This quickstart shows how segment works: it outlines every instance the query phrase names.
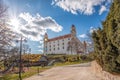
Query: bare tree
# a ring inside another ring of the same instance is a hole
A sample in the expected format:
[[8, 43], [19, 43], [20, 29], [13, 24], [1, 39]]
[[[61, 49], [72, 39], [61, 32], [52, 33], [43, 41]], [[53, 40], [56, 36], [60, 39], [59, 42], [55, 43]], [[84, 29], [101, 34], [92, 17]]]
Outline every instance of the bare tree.
[[70, 42], [68, 44], [67, 52], [68, 51], [72, 52], [70, 53], [73, 54], [77, 53], [78, 54], [80, 52], [84, 52], [84, 47], [83, 42], [82, 44], [78, 38], [72, 38]]
[[0, 56], [6, 52], [4, 51], [6, 51], [12, 47], [14, 36], [15, 38], [14, 34], [9, 27], [8, 28], [6, 21], [7, 23], [7, 6], [2, 2], [4, 1], [0, 0]]
[[[87, 33], [88, 38], [86, 40], [87, 45], [86, 48], [88, 52], [89, 53], [94, 51], [94, 45], [92, 37], [92, 33], [88, 32], [90, 33]], [[94, 30], [95, 30], [95, 29], [94, 28]]]

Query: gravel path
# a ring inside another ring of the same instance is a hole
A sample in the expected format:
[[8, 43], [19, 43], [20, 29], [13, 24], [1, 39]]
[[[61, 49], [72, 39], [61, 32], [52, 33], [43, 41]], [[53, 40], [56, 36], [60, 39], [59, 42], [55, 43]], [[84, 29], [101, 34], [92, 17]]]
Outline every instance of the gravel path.
[[84, 63], [82, 64], [78, 64], [66, 66], [58, 67], [54, 67], [39, 74], [40, 75], [35, 75], [31, 77], [24, 79], [25, 80], [102, 80], [102, 79], [94, 74], [93, 73], [93, 72], [90, 66], [91, 66], [91, 63]]

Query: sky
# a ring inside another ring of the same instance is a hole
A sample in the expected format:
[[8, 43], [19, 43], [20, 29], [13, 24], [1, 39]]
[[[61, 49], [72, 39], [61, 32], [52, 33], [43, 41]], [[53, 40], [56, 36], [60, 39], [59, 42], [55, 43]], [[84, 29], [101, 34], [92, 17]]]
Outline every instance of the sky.
[[66, 34], [69, 34], [70, 32], [71, 25], [74, 24], [76, 28], [77, 34], [77, 36], [81, 41], [86, 40], [87, 40], [88, 36], [86, 35], [92, 33], [93, 30], [99, 28], [97, 27], [101, 27], [101, 22], [104, 21], [109, 11], [110, 6], [112, 2], [112, 0], [3, 0], [4, 2], [8, 7], [9, 20], [8, 24], [13, 31], [27, 37], [27, 43], [31, 49], [32, 53], [42, 53], [43, 51], [43, 37], [46, 32], [48, 33], [48, 37], [50, 38], [54, 38], [54, 37]]

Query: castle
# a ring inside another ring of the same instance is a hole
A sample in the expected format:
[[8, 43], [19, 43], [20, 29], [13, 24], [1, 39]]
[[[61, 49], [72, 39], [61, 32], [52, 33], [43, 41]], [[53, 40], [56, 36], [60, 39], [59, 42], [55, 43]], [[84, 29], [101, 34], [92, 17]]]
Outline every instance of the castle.
[[72, 25], [71, 28], [71, 32], [72, 33], [61, 36], [49, 39], [48, 36], [48, 35], [49, 34], [45, 33], [44, 38], [44, 54], [74, 54], [83, 53], [85, 49], [83, 46], [83, 44], [76, 36], [76, 29], [74, 25]]

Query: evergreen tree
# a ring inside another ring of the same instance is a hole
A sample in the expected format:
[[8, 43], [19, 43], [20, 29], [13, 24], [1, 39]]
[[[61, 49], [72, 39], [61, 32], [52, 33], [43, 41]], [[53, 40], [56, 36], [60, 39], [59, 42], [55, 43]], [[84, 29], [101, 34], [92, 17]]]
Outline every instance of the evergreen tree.
[[107, 17], [106, 16], [106, 20], [102, 23], [102, 27], [104, 27], [102, 29], [100, 28], [96, 31], [93, 32], [92, 37], [94, 42], [95, 58], [99, 64], [100, 64], [104, 71], [105, 70], [111, 72], [115, 72], [120, 73], [120, 0], [114, 0], [111, 6], [110, 11]]

